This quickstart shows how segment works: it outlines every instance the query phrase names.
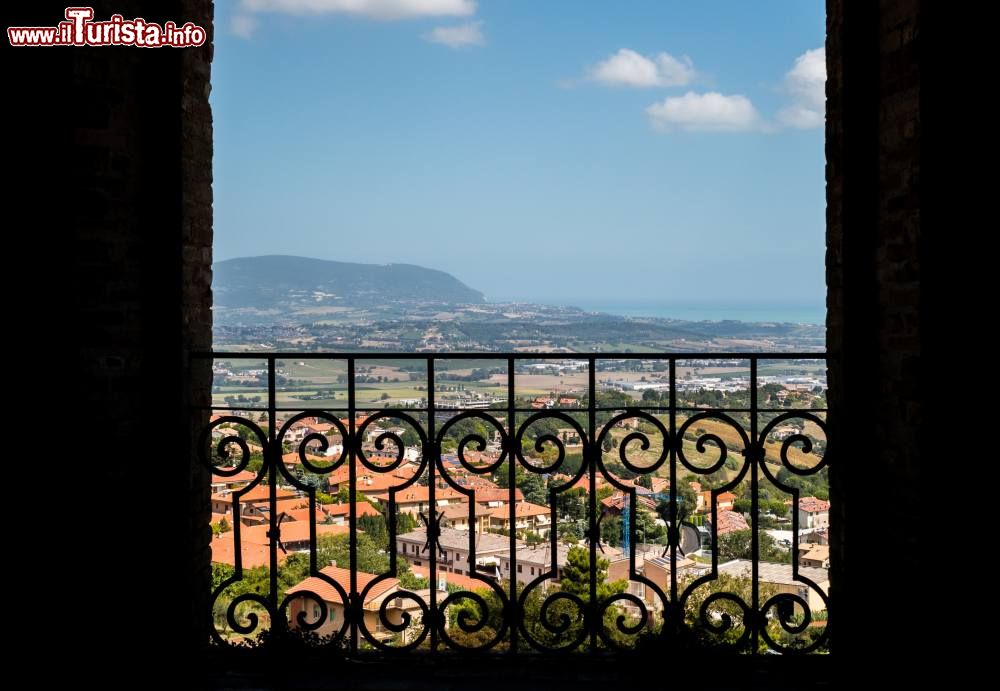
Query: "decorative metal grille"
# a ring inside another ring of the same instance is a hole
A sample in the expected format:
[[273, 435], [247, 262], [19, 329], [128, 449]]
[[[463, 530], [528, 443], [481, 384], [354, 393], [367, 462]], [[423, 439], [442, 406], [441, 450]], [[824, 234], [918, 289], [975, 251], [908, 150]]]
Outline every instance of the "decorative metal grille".
[[[780, 398], [761, 371], [825, 370], [823, 353], [544, 353], [391, 354], [375, 353], [198, 353], [192, 357], [242, 365], [252, 396], [231, 396], [226, 405], [213, 405], [211, 420], [198, 441], [217, 488], [212, 511], [224, 512], [232, 534], [213, 539], [213, 551], [225, 540], [231, 549], [230, 568], [221, 568], [213, 588], [214, 640], [220, 645], [267, 644], [290, 636], [357, 656], [369, 651], [505, 650], [511, 652], [651, 649], [663, 645], [718, 648], [742, 653], [823, 651], [828, 646], [828, 586], [822, 568], [799, 566], [802, 535], [819, 525], [825, 502], [799, 496], [826, 475], [825, 387], [796, 386], [807, 406], [774, 405]], [[426, 382], [425, 394], [404, 406], [359, 402], [359, 366], [403, 361]], [[340, 397], [317, 409], [286, 396], [295, 386], [281, 372], [286, 361], [337, 363], [344, 373]], [[490, 361], [500, 396], [443, 400], [436, 367], [462, 360]], [[517, 379], [526, 366], [567, 368], [574, 362], [583, 386], [572, 396], [525, 396]], [[360, 513], [375, 514], [385, 519], [384, 572], [371, 574], [359, 569]], [[717, 397], [724, 405], [705, 407], [705, 388], [679, 374], [723, 363], [746, 372], [720, 381], [732, 390]], [[519, 521], [519, 483], [532, 476], [543, 477], [546, 512]], [[722, 518], [746, 526], [745, 561], [720, 562]], [[788, 558], [761, 527], [782, 496], [790, 509]], [[340, 528], [323, 528], [335, 520], [321, 502], [323, 484], [336, 476], [348, 499]], [[322, 532], [340, 530], [348, 559], [335, 570], [320, 562]], [[618, 384], [598, 375], [631, 368], [635, 394], [612, 394]], [[294, 553], [306, 577], [292, 589], [282, 582], [282, 566]], [[425, 588], [405, 587], [398, 579], [404, 562], [421, 566]], [[679, 486], [694, 479], [709, 487], [700, 513]], [[402, 511], [420, 520], [407, 537], [396, 533]], [[574, 534], [563, 526], [577, 526], [583, 535], [573, 561], [565, 556]], [[258, 567], [250, 567], [249, 533], [258, 530]], [[583, 504], [585, 516], [572, 518], [566, 510], [570, 496]], [[648, 543], [640, 524], [664, 534], [658, 545]], [[298, 528], [290, 544], [290, 524], [304, 520], [309, 528]], [[444, 529], [445, 506], [458, 529]], [[624, 528], [610, 533], [604, 523], [620, 520]], [[256, 575], [257, 591], [245, 588], [250, 575]], [[501, 493], [476, 478], [493, 478]], [[739, 488], [741, 506], [728, 506]]]

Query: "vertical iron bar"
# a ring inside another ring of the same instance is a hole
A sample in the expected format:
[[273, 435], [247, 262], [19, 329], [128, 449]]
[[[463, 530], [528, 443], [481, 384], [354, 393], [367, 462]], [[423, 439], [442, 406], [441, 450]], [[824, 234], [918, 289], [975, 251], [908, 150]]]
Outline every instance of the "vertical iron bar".
[[430, 356], [427, 360], [428, 384], [428, 412], [427, 435], [430, 457], [427, 464], [428, 470], [428, 493], [427, 524], [428, 546], [430, 553], [429, 573], [430, 577], [430, 610], [431, 616], [430, 649], [433, 654], [437, 648], [437, 568], [438, 546], [437, 537], [436, 486], [435, 469], [439, 459], [439, 445], [435, 435], [435, 381], [434, 358]]
[[588, 607], [591, 625], [590, 636], [590, 642], [591, 650], [596, 651], [597, 647], [597, 631], [600, 624], [597, 620], [597, 545], [600, 538], [596, 514], [596, 468], [597, 454], [601, 453], [601, 449], [595, 445], [596, 435], [596, 359], [593, 355], [588, 358], [589, 368], [588, 384], [590, 393], [590, 400], [588, 420], [588, 432], [590, 453], [588, 462], [589, 488], [588, 504], [589, 512], [590, 556], [589, 570], [590, 574], [590, 601]]
[[[508, 465], [508, 475], [510, 498], [509, 512], [511, 529], [509, 533], [509, 554], [510, 580], [509, 584], [511, 608], [510, 613], [521, 611], [517, 608], [516, 547], [516, 537], [514, 528], [516, 517], [516, 509], [514, 505], [516, 477], [515, 426], [515, 358], [508, 357], [508, 438], [509, 442]], [[518, 632], [517, 624], [512, 613], [510, 624], [510, 640], [509, 650], [512, 655], [517, 652]], [[556, 555], [552, 538], [555, 533], [554, 523], [550, 528], [550, 543], [553, 547], [551, 554]]]
[[758, 456], [764, 452], [762, 444], [758, 454], [757, 426], [757, 410], [758, 406], [757, 395], [757, 356], [751, 356], [750, 363], [750, 377], [751, 381], [750, 402], [750, 431], [751, 455], [749, 459], [752, 463], [751, 472], [751, 512], [752, 530], [751, 534], [752, 564], [752, 604], [753, 620], [752, 654], [756, 655], [759, 641], [759, 625], [763, 620], [757, 616], [759, 605], [759, 558], [758, 473]]
[[[349, 539], [350, 597], [352, 601], [360, 597], [357, 587], [357, 527], [356, 504], [355, 500], [357, 479], [356, 454], [355, 446], [360, 447], [359, 440], [356, 440], [356, 401], [355, 378], [355, 358], [351, 357], [348, 361], [348, 429], [349, 443], [344, 443], [348, 451], [346, 459], [349, 465]], [[359, 628], [356, 623], [351, 626], [351, 639], [350, 643], [352, 655], [357, 653], [359, 642]], [[354, 611], [363, 611], [359, 602]], [[390, 545], [389, 549], [394, 549], [396, 545]]]
[[[277, 551], [278, 547], [277, 498], [277, 466], [279, 449], [276, 448], [275, 437], [276, 411], [276, 388], [275, 357], [271, 356], [267, 358], [268, 368], [268, 442], [264, 451], [265, 456], [264, 463], [268, 473], [269, 505], [269, 530], [271, 536], [269, 540], [269, 586], [273, 611], [277, 613], [278, 593], [278, 564]], [[272, 630], [276, 623], [272, 621]], [[241, 550], [241, 545], [236, 546]]]
[[677, 550], [680, 543], [681, 527], [678, 520], [679, 510], [677, 503], [679, 489], [677, 475], [677, 457], [679, 446], [683, 441], [676, 438], [676, 413], [677, 409], [676, 386], [676, 358], [671, 357], [669, 363], [669, 428], [671, 443], [669, 459], [670, 487], [670, 513], [672, 526], [676, 529], [676, 539], [671, 539], [670, 558], [671, 568], [670, 601], [679, 632], [679, 624], [684, 618], [673, 608], [678, 601], [677, 590]]

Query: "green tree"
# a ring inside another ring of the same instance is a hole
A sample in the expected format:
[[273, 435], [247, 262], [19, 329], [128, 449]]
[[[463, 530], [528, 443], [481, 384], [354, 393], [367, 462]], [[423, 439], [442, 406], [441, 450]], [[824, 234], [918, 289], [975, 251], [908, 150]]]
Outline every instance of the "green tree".
[[574, 544], [578, 541], [583, 538], [584, 531], [578, 522], [574, 521], [563, 521], [558, 524], [558, 536], [564, 543]]
[[220, 535], [227, 532], [231, 530], [231, 526], [228, 521], [226, 517], [223, 517], [218, 523], [212, 524], [211, 528], [212, 528], [213, 535]]
[[[677, 502], [678, 522], [684, 522], [693, 514], [697, 504], [697, 495], [691, 487], [688, 481], [679, 481], [679, 488], [676, 494]], [[660, 517], [669, 524], [671, 523], [670, 508], [670, 503], [669, 499], [661, 499], [657, 505], [656, 510]]]
[[518, 481], [518, 486], [521, 490], [526, 501], [536, 504], [542, 505], [546, 505], [548, 501], [546, 482], [542, 476], [534, 473], [525, 472], [522, 479]]
[[557, 495], [557, 507], [559, 514], [565, 516], [571, 520], [581, 520], [586, 518], [587, 509], [586, 502], [586, 492], [582, 487], [577, 487], [565, 491]]
[[[715, 601], [707, 607], [710, 625], [706, 625], [699, 615], [702, 606], [707, 599], [717, 593], [727, 593], [735, 595], [747, 604], [752, 603], [752, 583], [751, 578], [720, 574], [717, 578], [707, 582], [693, 590], [685, 602], [684, 615], [688, 629], [693, 633], [700, 646], [707, 648], [731, 645], [737, 641], [744, 632], [744, 610], [732, 600], [720, 599]], [[761, 583], [759, 587], [759, 596], [762, 603], [777, 593], [776, 589], [773, 585]], [[711, 628], [718, 625], [718, 618], [728, 616], [732, 624], [726, 631], [719, 633]], [[768, 632], [777, 638], [779, 625], [773, 620], [768, 623]], [[691, 584], [692, 578], [684, 581], [681, 586], [681, 592]], [[761, 640], [761, 651], [766, 647]]]
[[611, 513], [607, 513], [601, 523], [600, 532], [602, 541], [606, 544], [616, 547], [621, 544], [622, 526], [622, 520], [621, 516]]
[[[717, 549], [720, 561], [729, 561], [735, 559], [752, 559], [752, 529], [729, 532], [719, 537]], [[783, 563], [790, 563], [791, 555], [789, 551], [778, 547], [773, 537], [768, 533], [761, 531], [758, 535], [758, 541], [760, 561]]]
[[415, 530], [418, 526], [417, 519], [411, 514], [403, 512], [397, 512], [396, 523], [396, 534], [401, 535]]
[[663, 544], [666, 542], [667, 534], [666, 528], [656, 523], [654, 519], [656, 515], [644, 510], [638, 510], [635, 515], [636, 521], [636, 525], [637, 539], [642, 542]]
[[[560, 590], [580, 597], [585, 600], [589, 599], [590, 587], [590, 550], [582, 547], [571, 547], [567, 554], [567, 564], [561, 569]], [[615, 594], [625, 592], [628, 583], [624, 580], [607, 582], [607, 570], [610, 565], [610, 561], [598, 556], [596, 564], [596, 587], [598, 600], [603, 600]]]
[[358, 528], [372, 540], [381, 550], [388, 550], [388, 532], [385, 520], [382, 515], [368, 515], [358, 517], [357, 522]]

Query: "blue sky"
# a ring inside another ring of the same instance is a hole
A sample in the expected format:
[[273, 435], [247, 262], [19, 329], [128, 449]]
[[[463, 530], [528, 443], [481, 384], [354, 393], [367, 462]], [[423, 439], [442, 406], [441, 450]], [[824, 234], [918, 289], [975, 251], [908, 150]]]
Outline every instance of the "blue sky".
[[824, 7], [821, 1], [735, 2], [473, 0], [224, 0], [217, 2], [212, 102], [215, 122], [215, 259], [266, 254], [290, 254], [369, 263], [411, 263], [447, 271], [492, 298], [572, 301], [651, 299], [822, 303], [825, 211], [822, 112]]

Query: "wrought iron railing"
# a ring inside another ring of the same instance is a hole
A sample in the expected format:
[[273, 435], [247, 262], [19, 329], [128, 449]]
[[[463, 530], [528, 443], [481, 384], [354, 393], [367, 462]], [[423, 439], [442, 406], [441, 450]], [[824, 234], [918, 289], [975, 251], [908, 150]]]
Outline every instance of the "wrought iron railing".
[[[293, 638], [358, 656], [368, 651], [503, 649], [516, 652], [635, 649], [666, 644], [750, 653], [824, 651], [828, 645], [828, 587], [821, 548], [813, 566], [799, 566], [804, 539], [823, 541], [825, 499], [801, 496], [816, 493], [826, 474], [825, 353], [572, 353], [460, 354], [220, 353], [194, 354], [213, 361], [217, 379], [210, 419], [197, 443], [214, 482], [213, 511], [223, 516], [214, 526], [213, 640], [224, 647]], [[362, 400], [380, 362], [425, 381], [404, 404], [386, 397]], [[518, 381], [525, 370], [547, 370], [577, 381], [577, 391], [551, 396]], [[463, 374], [444, 380], [435, 373], [472, 359], [493, 388], [477, 396], [460, 390]], [[310, 383], [296, 380], [291, 370], [322, 369], [328, 369]], [[786, 544], [764, 530], [767, 526], [790, 535]], [[336, 568], [325, 562], [330, 553], [342, 556]]]

